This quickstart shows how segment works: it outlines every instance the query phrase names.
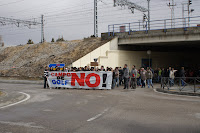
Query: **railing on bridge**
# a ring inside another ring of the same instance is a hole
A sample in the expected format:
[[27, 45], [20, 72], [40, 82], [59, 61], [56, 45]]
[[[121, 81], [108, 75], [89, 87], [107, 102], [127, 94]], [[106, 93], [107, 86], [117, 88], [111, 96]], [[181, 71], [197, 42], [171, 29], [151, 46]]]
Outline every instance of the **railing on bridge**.
[[173, 91], [182, 91], [189, 92], [200, 93], [200, 77], [176, 77], [173, 79], [172, 79], [168, 77], [162, 77], [161, 80], [161, 87], [163, 90], [166, 89]]
[[[174, 19], [172, 24], [172, 19], [170, 19], [156, 20], [150, 21], [150, 30], [161, 30], [161, 29], [165, 32], [167, 32], [167, 29], [184, 28], [186, 30], [190, 27], [200, 27], [200, 16], [195, 16], [195, 17], [177, 18], [175, 20]], [[108, 25], [108, 32], [110, 36], [112, 33], [113, 37], [115, 33], [128, 32], [131, 34], [131, 32], [142, 31], [146, 31], [144, 32], [148, 33], [148, 21], [143, 21], [145, 22], [138, 21], [140, 22], [124, 23], [120, 24], [116, 24]]]

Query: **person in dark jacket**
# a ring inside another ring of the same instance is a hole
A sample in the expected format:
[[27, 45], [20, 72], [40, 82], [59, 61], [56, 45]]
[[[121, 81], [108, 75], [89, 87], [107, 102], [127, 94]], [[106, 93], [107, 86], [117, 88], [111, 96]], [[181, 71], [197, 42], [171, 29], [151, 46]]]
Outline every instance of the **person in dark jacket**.
[[131, 87], [132, 89], [136, 89], [137, 83], [137, 71], [135, 67], [135, 65], [133, 65], [131, 72], [131, 76], [130, 74], [131, 80]]
[[129, 69], [127, 64], [125, 64], [124, 67], [124, 88], [125, 90], [127, 87], [127, 90], [129, 85], [128, 84], [130, 75], [129, 74]]
[[46, 65], [44, 72], [44, 89], [48, 86], [47, 82], [48, 74], [48, 67]]
[[114, 77], [113, 80], [113, 87], [114, 89], [117, 83], [117, 87], [119, 87], [119, 71], [117, 66], [113, 72]]
[[184, 67], [181, 67], [180, 73], [181, 81], [181, 85], [184, 86], [185, 86], [185, 72]]

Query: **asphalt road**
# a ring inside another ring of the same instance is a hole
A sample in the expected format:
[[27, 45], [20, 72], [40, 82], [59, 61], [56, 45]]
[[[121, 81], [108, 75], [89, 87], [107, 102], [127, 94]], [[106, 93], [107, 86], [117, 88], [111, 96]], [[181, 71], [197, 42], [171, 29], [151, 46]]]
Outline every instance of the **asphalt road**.
[[109, 91], [107, 90], [73, 90], [75, 89], [68, 90], [42, 89], [41, 85], [22, 84], [0, 83], [0, 88], [7, 92], [7, 95], [20, 97], [20, 92], [30, 95], [30, 99], [22, 103], [8, 107], [0, 109], [0, 133], [200, 133], [200, 98], [198, 97], [181, 96], [162, 94], [156, 92], [152, 89], [144, 88], [146, 89], [138, 88], [135, 90], [127, 90], [117, 89]]

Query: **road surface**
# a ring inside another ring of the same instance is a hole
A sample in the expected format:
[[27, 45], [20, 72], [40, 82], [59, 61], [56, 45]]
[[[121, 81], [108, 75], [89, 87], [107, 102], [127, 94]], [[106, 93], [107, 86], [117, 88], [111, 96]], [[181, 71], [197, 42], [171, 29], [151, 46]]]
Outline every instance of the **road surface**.
[[[143, 88], [137, 88], [137, 90], [125, 90], [121, 89], [107, 90], [83, 90], [69, 89], [71, 90], [42, 89], [42, 85], [26, 84], [0, 83], [0, 89], [2, 89], [11, 97], [22, 97], [18, 101], [25, 99], [29, 94], [30, 98], [18, 104], [0, 109], [0, 133], [200, 133], [200, 98], [198, 97], [181, 96], [164, 94], [155, 92], [153, 89]], [[1, 100], [0, 108], [3, 102]]]

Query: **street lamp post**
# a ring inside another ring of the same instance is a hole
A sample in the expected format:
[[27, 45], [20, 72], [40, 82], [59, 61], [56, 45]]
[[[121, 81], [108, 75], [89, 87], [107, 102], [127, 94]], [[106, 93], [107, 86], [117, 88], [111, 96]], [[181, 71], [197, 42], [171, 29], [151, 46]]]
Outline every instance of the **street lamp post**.
[[149, 69], [150, 67], [150, 60], [151, 50], [148, 50], [147, 53], [149, 56]]

